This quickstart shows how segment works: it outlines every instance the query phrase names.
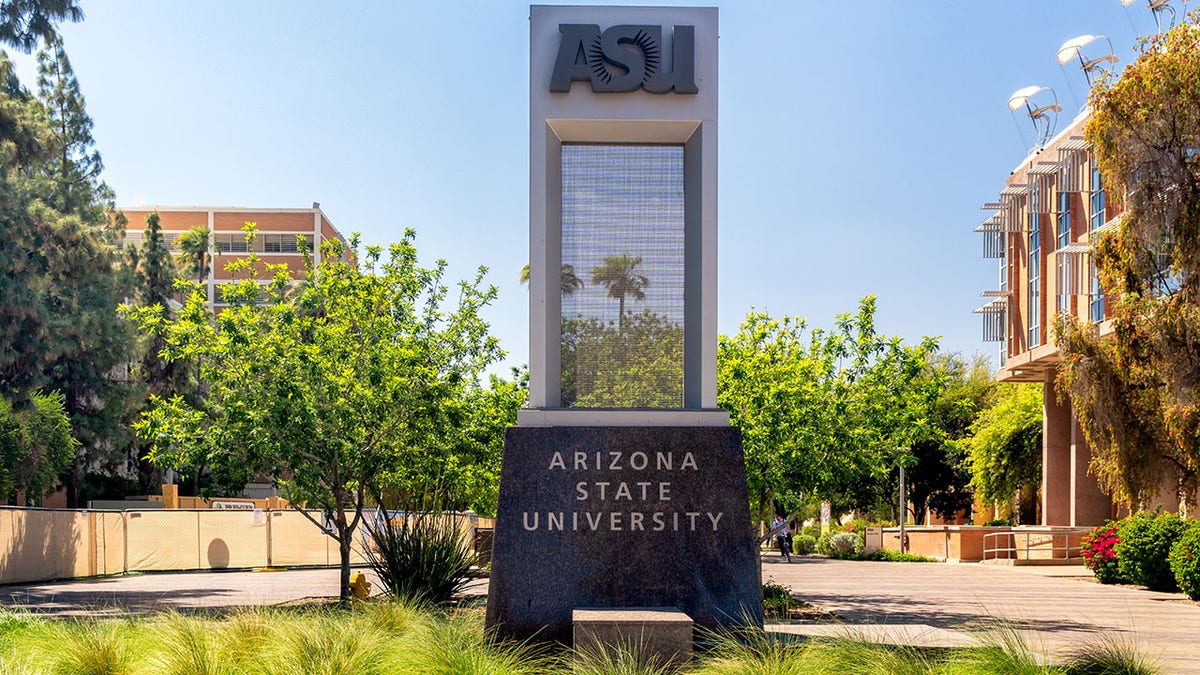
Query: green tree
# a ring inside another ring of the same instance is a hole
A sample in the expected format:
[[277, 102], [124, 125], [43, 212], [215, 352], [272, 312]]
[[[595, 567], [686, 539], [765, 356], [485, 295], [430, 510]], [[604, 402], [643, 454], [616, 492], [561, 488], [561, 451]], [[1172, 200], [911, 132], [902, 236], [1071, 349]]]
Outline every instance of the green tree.
[[624, 333], [625, 319], [625, 302], [627, 295], [637, 301], [643, 301], [646, 297], [645, 290], [649, 285], [649, 279], [636, 271], [643, 261], [641, 256], [634, 257], [627, 253], [617, 255], [609, 255], [604, 258], [601, 265], [593, 268], [591, 275], [591, 284], [605, 286], [608, 297], [618, 300], [619, 306], [618, 329]]
[[0, 155], [0, 220], [3, 224], [4, 236], [0, 237], [0, 303], [0, 375], [1, 395], [15, 399], [25, 396], [45, 383], [45, 368], [53, 349], [50, 309], [45, 301], [52, 259], [49, 248], [55, 234], [43, 214], [35, 210], [37, 195], [28, 178], [28, 167], [44, 162], [49, 152], [51, 133], [42, 108], [20, 84], [7, 57], [0, 52], [0, 143], [5, 149]]
[[350, 240], [356, 263], [346, 262], [339, 241], [326, 242], [318, 267], [308, 258], [306, 278], [290, 293], [291, 275], [284, 265], [264, 265], [271, 281], [263, 287], [254, 277], [260, 260], [252, 254], [228, 267], [242, 279], [223, 296], [232, 306], [214, 318], [200, 293], [192, 293], [174, 319], [150, 308], [130, 310], [147, 332], [162, 332], [167, 359], [199, 361], [208, 390], [204, 408], [191, 405], [183, 397], [155, 398], [137, 430], [152, 442], [151, 459], [167, 466], [208, 465], [218, 485], [234, 487], [260, 476], [272, 477], [292, 504], [330, 513], [341, 562], [341, 599], [349, 601], [350, 547], [369, 498], [382, 492], [403, 467], [427, 463], [426, 450], [450, 439], [464, 411], [460, 399], [464, 388], [503, 353], [478, 313], [497, 296], [495, 287], [483, 287], [483, 268], [473, 280], [459, 283], [457, 306], [442, 309], [447, 293], [443, 260], [430, 269], [419, 266], [411, 230], [388, 250], [386, 259], [378, 246], [359, 254], [357, 235]]
[[33, 175], [39, 195], [60, 215], [53, 226], [62, 244], [58, 254], [67, 259], [49, 289], [48, 303], [61, 321], [56, 332], [72, 345], [50, 366], [48, 389], [62, 391], [76, 437], [82, 442], [81, 453], [68, 481], [68, 501], [77, 504], [79, 476], [97, 467], [110, 472], [125, 470], [126, 449], [132, 440], [122, 422], [135, 398], [129, 387], [111, 374], [131, 357], [132, 329], [115, 311], [127, 291], [114, 271], [120, 262], [116, 246], [123, 235], [124, 219], [114, 216], [113, 192], [101, 179], [103, 164], [92, 135], [93, 123], [86, 109], [86, 102], [59, 36], [47, 35], [38, 56], [37, 96], [43, 105], [52, 131], [49, 153]]
[[[130, 251], [126, 263], [135, 269], [136, 290], [135, 303], [144, 310], [145, 316], [156, 314], [159, 318], [138, 336], [131, 366], [132, 381], [138, 386], [139, 400], [134, 412], [133, 421], [147, 408], [154, 397], [166, 399], [182, 395], [191, 405], [199, 405], [189, 374], [194, 370], [185, 358], [168, 358], [165, 354], [167, 339], [163, 328], [171, 316], [176, 290], [177, 271], [169, 248], [162, 234], [159, 214], [154, 212], [147, 215], [141, 248]], [[146, 491], [163, 480], [162, 471], [149, 458], [150, 445], [135, 438], [130, 450], [136, 467], [138, 484]], [[199, 493], [204, 463], [186, 466], [172, 466], [191, 478], [191, 493]]]
[[39, 42], [57, 37], [56, 26], [61, 21], [77, 22], [82, 20], [84, 15], [76, 0], [1, 0], [0, 5], [0, 43], [7, 44], [28, 54]]
[[931, 359], [926, 373], [921, 376], [942, 381], [941, 392], [932, 405], [928, 433], [914, 442], [912, 448], [914, 463], [907, 475], [908, 498], [912, 505], [914, 522], [922, 523], [929, 511], [948, 519], [963, 511], [970, 512], [974, 497], [965, 441], [969, 436], [971, 426], [980, 413], [990, 402], [994, 386], [987, 358], [977, 357], [969, 363], [961, 354], [937, 354]]
[[38, 101], [17, 81], [10, 63], [0, 54], [0, 144], [6, 149], [0, 162], [0, 216], [5, 232], [0, 248], [3, 335], [0, 339], [0, 387], [14, 404], [23, 407], [32, 391], [61, 391], [77, 439], [82, 442], [82, 451], [67, 483], [68, 504], [75, 504], [77, 478], [81, 467], [118, 462], [122, 440], [120, 422], [124, 411], [125, 387], [110, 374], [128, 358], [129, 330], [114, 312], [122, 294], [118, 282], [113, 244], [121, 237], [120, 220], [107, 218], [107, 197], [98, 183], [93, 194], [80, 186], [69, 203], [59, 198], [56, 163], [64, 147], [77, 148], [64, 141], [52, 109], [53, 100]]
[[874, 326], [875, 298], [867, 297], [854, 315], [839, 315], [834, 330], [809, 329], [805, 320], [791, 317], [776, 320], [763, 313], [750, 312], [735, 336], [721, 336], [718, 348], [718, 401], [742, 432], [752, 505], [761, 518], [768, 518], [776, 504], [790, 511], [815, 498], [831, 499], [837, 508], [868, 507], [890, 492], [889, 475], [897, 464], [912, 462], [906, 449], [926, 431], [931, 402], [938, 392], [938, 384], [919, 379], [937, 343], [928, 337], [918, 345], [905, 345], [901, 339], [878, 334]]
[[1036, 524], [1036, 492], [1042, 478], [1043, 384], [1001, 384], [996, 387], [996, 396], [994, 404], [982, 412], [971, 427], [972, 436], [965, 443], [969, 457], [972, 477], [971, 483], [979, 496], [988, 501], [1011, 502], [1016, 495], [1021, 523]]
[[64, 406], [63, 397], [58, 393], [49, 395], [32, 394], [28, 410], [14, 411], [10, 403], [0, 397], [0, 499], [15, 506], [19, 494], [23, 494], [28, 505], [36, 506], [56, 489], [61, 474], [69, 467], [79, 443], [72, 437], [70, 420]]
[[1069, 393], [1092, 454], [1092, 470], [1115, 499], [1135, 507], [1146, 504], [1167, 478], [1174, 479], [1184, 504], [1200, 489], [1200, 153], [1200, 36], [1193, 23], [1184, 22], [1168, 32], [1145, 42], [1137, 59], [1127, 67], [1119, 80], [1103, 82], [1091, 92], [1092, 115], [1085, 132], [1099, 163], [1109, 200], [1124, 200], [1125, 211], [1116, 229], [1098, 236], [1095, 254], [1112, 328], [1111, 336], [1098, 337], [1091, 324], [1069, 319], [1060, 327], [1060, 386]]
[[103, 163], [92, 136], [93, 122], [86, 110], [86, 103], [60, 37], [54, 36], [46, 38], [46, 47], [38, 52], [38, 97], [46, 108], [54, 132], [51, 152], [43, 169], [52, 187], [51, 203], [63, 214], [77, 214], [84, 222], [94, 226], [106, 225], [113, 201], [112, 191], [101, 179]]
[[162, 233], [159, 213], [153, 212], [145, 217], [146, 226], [139, 255], [138, 302], [145, 307], [158, 306], [167, 311], [170, 307], [170, 301], [174, 293], [176, 274], [176, 269], [171, 256], [170, 249]]
[[517, 411], [526, 405], [528, 398], [528, 373], [524, 369], [513, 371], [511, 379], [490, 375], [486, 386], [471, 380], [463, 380], [457, 393], [445, 397], [442, 402], [442, 423], [430, 425], [419, 452], [412, 455], [420, 461], [406, 462], [389, 470], [380, 480], [385, 495], [379, 501], [390, 508], [416, 510], [435, 505], [440, 509], [467, 510], [486, 516], [494, 516], [497, 506], [501, 460], [506, 429], [516, 424]]
[[208, 273], [211, 256], [210, 251], [210, 230], [205, 226], [197, 226], [181, 234], [176, 242], [180, 252], [177, 257], [178, 265], [185, 275], [195, 278], [198, 285], [203, 285]]

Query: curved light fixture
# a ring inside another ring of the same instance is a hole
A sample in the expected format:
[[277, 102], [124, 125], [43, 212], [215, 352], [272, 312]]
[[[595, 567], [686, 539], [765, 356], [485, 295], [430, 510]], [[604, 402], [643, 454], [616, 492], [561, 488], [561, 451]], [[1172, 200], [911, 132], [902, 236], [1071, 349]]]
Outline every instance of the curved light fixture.
[[1026, 107], [1032, 110], [1028, 101], [1038, 93], [1042, 91], [1054, 91], [1048, 87], [1044, 87], [1035, 85], [1031, 85], [1018, 90], [1011, 95], [1008, 101], [1009, 110], [1014, 112], [1022, 107]]
[[[1153, 13], [1156, 26], [1159, 33], [1162, 33], [1164, 26], [1162, 13], [1166, 12], [1170, 14], [1169, 21], [1165, 24], [1168, 29], [1173, 25], [1177, 17], [1175, 8], [1170, 5], [1171, 0], [1146, 0], [1147, 7]], [[1119, 0], [1125, 8], [1131, 5], [1137, 0]], [[1183, 10], [1185, 18], [1187, 14], [1187, 0], [1182, 0]]]
[[[1079, 67], [1084, 73], [1089, 86], [1091, 87], [1093, 76], [1100, 72], [1104, 64], [1115, 64], [1118, 60], [1114, 53], [1111, 40], [1103, 35], [1096, 36], [1085, 34], [1066, 41], [1059, 49], [1057, 53], [1057, 59], [1060, 65], [1064, 65], [1069, 61], [1077, 58], [1079, 62]], [[1099, 56], [1089, 58], [1084, 52], [1084, 48], [1102, 40], [1107, 44], [1108, 50]]]
[[[1011, 112], [1016, 113], [1019, 109], [1024, 108], [1034, 127], [1037, 134], [1036, 147], [1043, 147], [1053, 134], [1056, 124], [1056, 118], [1051, 118], [1050, 113], [1060, 113], [1062, 109], [1057, 100], [1057, 96], [1052, 88], [1033, 85], [1018, 90], [1011, 95], [1007, 104]], [[1048, 101], [1043, 104], [1034, 101], [1035, 97]], [[1043, 92], [1049, 92], [1049, 96], [1039, 96]]]

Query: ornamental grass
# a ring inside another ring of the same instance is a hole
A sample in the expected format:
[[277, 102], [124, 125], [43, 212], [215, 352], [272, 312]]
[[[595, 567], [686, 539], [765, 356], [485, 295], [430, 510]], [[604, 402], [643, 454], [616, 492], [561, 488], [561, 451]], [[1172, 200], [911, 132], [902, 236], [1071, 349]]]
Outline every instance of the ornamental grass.
[[1013, 627], [981, 634], [977, 646], [954, 649], [929, 649], [875, 644], [854, 635], [806, 640], [754, 630], [708, 637], [713, 646], [696, 654], [689, 665], [676, 670], [632, 647], [608, 646], [579, 654], [527, 644], [503, 643], [487, 638], [480, 609], [446, 611], [393, 601], [369, 601], [347, 610], [331, 606], [244, 609], [228, 613], [182, 614], [170, 612], [139, 618], [50, 619], [22, 613], [0, 612], [0, 673], [19, 675], [157, 675], [181, 673], [192, 675], [368, 675], [375, 674], [468, 675], [653, 675], [902, 675], [1041, 674], [1066, 675], [1114, 674], [1149, 675], [1158, 672], [1135, 645], [1114, 641], [1084, 645], [1061, 663], [1050, 663]]

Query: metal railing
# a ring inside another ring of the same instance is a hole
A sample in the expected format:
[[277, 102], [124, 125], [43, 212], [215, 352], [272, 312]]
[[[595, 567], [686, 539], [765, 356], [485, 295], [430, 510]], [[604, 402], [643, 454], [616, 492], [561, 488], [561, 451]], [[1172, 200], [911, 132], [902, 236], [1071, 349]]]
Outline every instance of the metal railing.
[[1008, 531], [983, 534], [983, 560], [1011, 560], [1015, 562], [1068, 561], [1081, 560], [1080, 542], [1083, 535], [1090, 531], [1089, 528], [1037, 528], [1031, 529], [1015, 528]]

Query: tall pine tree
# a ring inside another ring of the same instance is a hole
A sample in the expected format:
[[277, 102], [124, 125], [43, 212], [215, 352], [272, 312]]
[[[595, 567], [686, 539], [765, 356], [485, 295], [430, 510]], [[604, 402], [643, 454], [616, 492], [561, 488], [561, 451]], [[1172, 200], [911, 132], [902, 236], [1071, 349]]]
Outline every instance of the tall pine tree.
[[57, 36], [56, 26], [59, 21], [79, 22], [84, 16], [77, 0], [0, 0], [0, 43], [10, 45], [28, 54], [39, 42]]
[[55, 133], [52, 153], [44, 169], [53, 185], [52, 203], [63, 214], [76, 214], [87, 224], [99, 226], [108, 224], [108, 213], [112, 211], [113, 192], [100, 178], [104, 166], [92, 136], [93, 122], [86, 110], [86, 103], [60, 37], [54, 36], [47, 40], [45, 47], [38, 52], [38, 96], [45, 106]]
[[4, 234], [0, 238], [0, 333], [0, 395], [20, 403], [29, 393], [45, 384], [45, 365], [53, 352], [46, 293], [48, 278], [51, 229], [42, 214], [34, 210], [35, 194], [29, 180], [30, 169], [42, 163], [50, 151], [51, 133], [42, 108], [20, 84], [8, 58], [0, 51], [0, 145], [5, 149], [0, 154], [0, 221]]
[[47, 298], [56, 311], [54, 317], [55, 330], [67, 343], [49, 366], [47, 388], [61, 391], [81, 450], [68, 482], [70, 502], [78, 496], [77, 482], [93, 471], [110, 474], [128, 470], [128, 448], [132, 440], [124, 424], [132, 392], [114, 373], [130, 360], [132, 337], [129, 325], [115, 311], [127, 293], [115, 271], [121, 261], [115, 246], [124, 235], [120, 219], [113, 218], [113, 192], [100, 178], [103, 165], [92, 135], [93, 122], [87, 112], [85, 99], [59, 36], [51, 34], [38, 54], [38, 95], [52, 131], [49, 152], [35, 175], [41, 196], [58, 214], [53, 230], [57, 245]]
[[[136, 270], [136, 305], [151, 309], [165, 321], [171, 317], [175, 293], [175, 283], [178, 273], [169, 247], [162, 233], [159, 214], [155, 212], [146, 216], [142, 247], [127, 252], [127, 260]], [[158, 331], [148, 331], [139, 338], [133, 363], [132, 378], [139, 386], [139, 410], [147, 406], [150, 395], [165, 398], [182, 395], [192, 402], [195, 388], [189, 385], [189, 365], [184, 361], [168, 361], [162, 357], [165, 346], [164, 336]], [[145, 457], [150, 445], [135, 444], [132, 448], [131, 457], [141, 489], [150, 490], [162, 480], [161, 470], [149, 462]]]

